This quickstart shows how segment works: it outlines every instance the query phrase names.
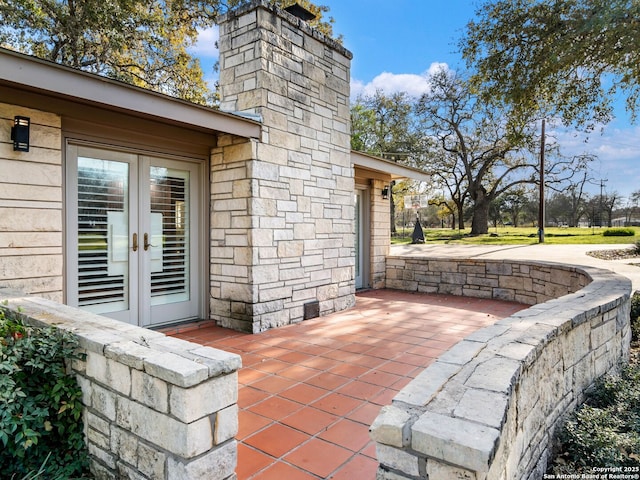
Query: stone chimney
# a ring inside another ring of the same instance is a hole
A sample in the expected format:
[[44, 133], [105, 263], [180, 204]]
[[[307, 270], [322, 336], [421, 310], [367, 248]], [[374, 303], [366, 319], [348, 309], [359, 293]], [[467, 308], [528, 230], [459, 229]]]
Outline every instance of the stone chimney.
[[212, 276], [212, 316], [223, 325], [256, 332], [347, 308], [355, 303], [354, 175], [350, 157], [350, 122], [349, 99], [351, 53], [338, 43], [312, 28], [303, 20], [262, 0], [257, 0], [225, 15], [220, 22], [220, 89], [222, 110], [260, 116], [263, 125], [262, 139], [240, 143], [233, 139], [222, 139], [212, 157]]

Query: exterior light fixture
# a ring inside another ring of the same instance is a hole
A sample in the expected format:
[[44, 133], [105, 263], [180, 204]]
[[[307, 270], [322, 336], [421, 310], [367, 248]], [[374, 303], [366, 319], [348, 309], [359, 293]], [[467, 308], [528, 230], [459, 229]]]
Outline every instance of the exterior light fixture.
[[387, 200], [389, 197], [389, 186], [387, 185], [385, 185], [382, 190], [382, 196], [383, 200]]
[[14, 116], [14, 125], [11, 129], [11, 140], [13, 140], [13, 150], [16, 151], [29, 152], [30, 123], [30, 118], [22, 116]]

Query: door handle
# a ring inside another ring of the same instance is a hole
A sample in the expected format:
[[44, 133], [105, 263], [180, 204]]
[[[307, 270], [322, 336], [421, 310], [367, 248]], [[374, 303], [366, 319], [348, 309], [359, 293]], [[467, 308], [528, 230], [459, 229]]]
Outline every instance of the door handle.
[[132, 242], [133, 244], [132, 249], [135, 253], [138, 249], [138, 237], [137, 233], [134, 233], [133, 236]]
[[149, 237], [148, 233], [144, 233], [144, 250], [147, 251], [149, 247], [156, 247], [156, 245], [153, 245], [149, 243]]

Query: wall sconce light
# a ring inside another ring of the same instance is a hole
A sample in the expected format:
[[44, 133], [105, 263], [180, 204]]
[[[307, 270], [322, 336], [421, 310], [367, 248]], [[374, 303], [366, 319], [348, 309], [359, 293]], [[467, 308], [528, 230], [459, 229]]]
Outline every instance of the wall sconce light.
[[16, 151], [29, 152], [30, 121], [30, 117], [16, 116], [14, 118], [14, 125], [11, 129], [11, 140], [13, 140], [13, 150]]
[[382, 196], [383, 200], [387, 200], [389, 197], [389, 186], [387, 185], [385, 185], [382, 190]]

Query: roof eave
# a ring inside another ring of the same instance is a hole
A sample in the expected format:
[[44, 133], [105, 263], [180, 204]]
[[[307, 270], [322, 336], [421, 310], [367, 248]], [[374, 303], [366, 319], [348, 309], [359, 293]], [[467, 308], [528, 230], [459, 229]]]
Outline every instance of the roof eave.
[[392, 179], [409, 179], [427, 182], [431, 179], [430, 175], [418, 169], [412, 167], [408, 167], [394, 162], [357, 151], [351, 151], [351, 159], [354, 166], [360, 167], [378, 172], [389, 174]]
[[23, 89], [44, 93], [50, 96], [72, 100], [76, 102], [99, 107], [109, 110], [122, 112], [141, 117], [153, 119], [166, 123], [194, 128], [201, 131], [212, 131], [230, 134], [248, 138], [260, 138], [261, 124], [253, 120], [202, 106], [96, 75], [5, 49], [0, 49], [0, 83], [10, 84]]

